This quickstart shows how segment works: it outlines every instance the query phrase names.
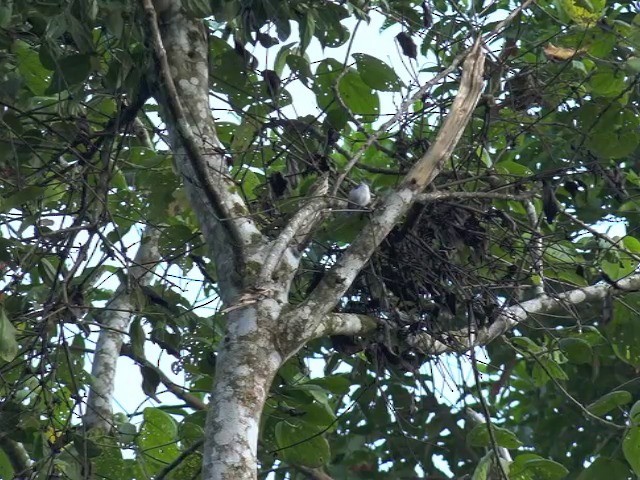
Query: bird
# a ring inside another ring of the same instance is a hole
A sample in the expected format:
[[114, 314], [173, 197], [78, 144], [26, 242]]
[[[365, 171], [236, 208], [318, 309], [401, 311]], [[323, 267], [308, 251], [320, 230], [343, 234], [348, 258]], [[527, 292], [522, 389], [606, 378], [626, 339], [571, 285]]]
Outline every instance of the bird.
[[371, 201], [371, 194], [369, 186], [363, 182], [358, 185], [352, 189], [349, 193], [348, 198], [348, 204], [349, 208], [363, 208], [367, 206]]

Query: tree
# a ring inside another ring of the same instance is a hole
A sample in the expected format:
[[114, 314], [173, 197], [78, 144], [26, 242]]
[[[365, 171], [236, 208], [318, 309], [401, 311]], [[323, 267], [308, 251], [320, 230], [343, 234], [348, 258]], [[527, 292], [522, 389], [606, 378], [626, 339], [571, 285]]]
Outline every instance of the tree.
[[[0, 353], [0, 477], [5, 478], [199, 478], [208, 479], [295, 478], [399, 478], [626, 479], [640, 474], [640, 409], [637, 370], [640, 366], [638, 205], [640, 28], [637, 1], [561, 0], [557, 3], [329, 0], [25, 1], [0, 5], [2, 131]], [[144, 394], [155, 400], [160, 385], [183, 403], [144, 408], [141, 421], [113, 411], [116, 362], [124, 354], [139, 364]], [[394, 35], [403, 75], [380, 59], [380, 44], [360, 53], [352, 44], [374, 19]], [[177, 385], [145, 353], [151, 342], [173, 357], [186, 385]], [[369, 205], [348, 204], [349, 190], [366, 181], [375, 194]], [[186, 294], [180, 287], [199, 271], [200, 293]], [[297, 115], [301, 90], [315, 114]], [[210, 316], [195, 308], [205, 301], [216, 309]]]

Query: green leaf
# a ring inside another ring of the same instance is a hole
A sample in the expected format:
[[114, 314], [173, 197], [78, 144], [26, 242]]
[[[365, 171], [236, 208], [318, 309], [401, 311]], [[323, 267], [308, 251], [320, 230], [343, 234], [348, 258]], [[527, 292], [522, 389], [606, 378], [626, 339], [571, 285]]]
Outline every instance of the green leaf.
[[33, 203], [40, 200], [45, 191], [45, 188], [37, 186], [28, 186], [5, 198], [0, 198], [0, 210], [5, 212], [28, 203]]
[[[492, 425], [493, 432], [496, 443], [500, 446], [511, 449], [519, 448], [522, 444], [514, 433], [506, 429]], [[470, 445], [476, 447], [485, 447], [491, 445], [491, 440], [488, 429], [486, 424], [481, 424], [474, 425], [474, 427], [468, 435], [467, 440]]]
[[622, 242], [625, 248], [629, 251], [633, 253], [640, 253], [640, 240], [630, 235], [626, 235], [622, 240]]
[[291, 54], [286, 57], [286, 63], [293, 73], [297, 74], [299, 79], [306, 85], [308, 85], [309, 79], [313, 77], [309, 62], [305, 57], [299, 55]]
[[500, 478], [503, 471], [509, 475], [510, 468], [509, 466], [510, 462], [501, 458], [497, 459], [502, 463], [502, 468], [501, 470], [495, 460], [495, 455], [493, 451], [490, 451], [483, 456], [475, 470], [471, 479], [472, 480], [490, 480], [494, 478]]
[[569, 378], [557, 361], [556, 361], [548, 355], [537, 357], [532, 370], [532, 376], [536, 385], [540, 387], [544, 386], [550, 379], [565, 380]]
[[614, 97], [620, 94], [626, 86], [626, 82], [624, 73], [620, 71], [615, 71], [601, 67], [591, 78], [588, 83], [592, 93], [597, 96], [608, 97]]
[[46, 89], [48, 81], [52, 73], [42, 65], [38, 53], [31, 48], [26, 42], [17, 41], [14, 46], [15, 51], [18, 62], [18, 67], [21, 74], [25, 81], [26, 85], [34, 95], [43, 95]]
[[402, 88], [403, 83], [392, 68], [382, 61], [372, 56], [362, 53], [352, 54], [356, 61], [358, 72], [364, 83], [375, 90], [384, 91], [398, 91]]
[[636, 426], [640, 425], [640, 401], [636, 401], [630, 410], [629, 414], [629, 418], [632, 425]]
[[106, 435], [99, 436], [95, 435], [92, 441], [100, 446], [101, 451], [98, 457], [92, 460], [95, 468], [94, 473], [97, 478], [128, 478], [125, 470], [125, 464], [120, 446], [114, 437]]
[[633, 307], [638, 304], [639, 299], [638, 294], [631, 294], [626, 296], [624, 302], [615, 301], [614, 306], [614, 313], [612, 322], [607, 327], [607, 332], [615, 353], [621, 360], [631, 365], [635, 368], [640, 368], [640, 322], [637, 321], [637, 310]]
[[11, 462], [6, 453], [2, 450], [0, 450], [0, 478], [14, 478], [14, 471]]
[[0, 307], [0, 358], [6, 362], [12, 361], [16, 356], [18, 352], [18, 344], [16, 338], [17, 331], [10, 321], [6, 314], [5, 309]]
[[634, 57], [629, 57], [626, 62], [628, 69], [635, 73], [640, 73], [640, 58], [638, 57], [632, 56]]
[[486, 454], [480, 461], [473, 474], [471, 480], [486, 480], [489, 476], [491, 468], [495, 456], [492, 451]]
[[321, 433], [322, 430], [304, 422], [296, 422], [280, 421], [275, 428], [275, 436], [276, 440], [282, 460], [291, 464], [317, 468], [326, 464], [330, 458], [330, 449], [329, 444]]
[[604, 479], [611, 480], [627, 480], [631, 473], [629, 468], [621, 462], [612, 458], [604, 457], [599, 457], [594, 460], [592, 464], [577, 477], [577, 480], [600, 480]]
[[73, 86], [83, 83], [88, 76], [92, 69], [90, 56], [85, 54], [74, 54], [61, 58], [58, 63], [57, 68], [45, 93], [49, 95], [55, 94], [66, 90]]
[[341, 78], [338, 88], [340, 97], [348, 109], [358, 118], [365, 122], [372, 122], [377, 119], [379, 112], [379, 99], [377, 94], [367, 85], [363, 81], [361, 76], [354, 71], [350, 71]]
[[576, 364], [586, 364], [591, 363], [593, 356], [593, 352], [590, 344], [586, 341], [580, 338], [570, 337], [559, 340], [558, 344], [563, 353], [565, 354], [570, 362]]
[[510, 477], [514, 480], [558, 480], [567, 476], [570, 472], [562, 465], [552, 460], [546, 459], [534, 454], [527, 454], [517, 455], [510, 467]]
[[93, 458], [97, 457], [101, 455], [103, 451], [101, 447], [98, 442], [86, 435], [76, 433], [72, 435], [74, 445], [78, 451], [83, 453], [81, 454], [87, 458]]
[[507, 174], [512, 174], [518, 176], [525, 176], [532, 175], [533, 173], [530, 168], [513, 161], [509, 160], [505, 160], [495, 164], [495, 168], [498, 173]]
[[640, 476], [640, 426], [631, 426], [624, 436], [622, 444], [622, 448], [625, 458], [633, 470], [636, 475]]
[[276, 56], [273, 69], [277, 75], [281, 77], [283, 73], [284, 67], [295, 43], [290, 43], [285, 45], [281, 46]]
[[[379, 113], [379, 98], [373, 90], [363, 82], [359, 74], [351, 68], [342, 76], [343, 65], [335, 59], [326, 59], [321, 62], [316, 70], [316, 79], [313, 86], [318, 104], [322, 109], [327, 110], [327, 116], [331, 117], [331, 110], [344, 110], [340, 102], [336, 97], [334, 85], [339, 81], [338, 92], [344, 105], [355, 116], [365, 121], [374, 121]], [[343, 123], [334, 119], [329, 118], [330, 124], [337, 129], [342, 128]]]
[[146, 339], [146, 335], [143, 328], [141, 324], [141, 319], [137, 316], [131, 323], [129, 329], [130, 340], [132, 348], [133, 353], [136, 357], [141, 358], [145, 358], [144, 346]]
[[511, 343], [530, 353], [535, 355], [540, 353], [544, 350], [541, 346], [537, 345], [534, 341], [527, 337], [521, 337], [515, 337], [510, 339]]
[[603, 9], [605, 5], [605, 0], [562, 0], [561, 4], [564, 9], [572, 20], [582, 26], [586, 26], [594, 24], [599, 19], [602, 14]]
[[12, 16], [13, 10], [13, 4], [12, 0], [8, 0], [4, 5], [0, 6], [0, 28], [6, 28], [9, 24]]
[[138, 457], [144, 464], [149, 473], [157, 473], [165, 466], [173, 461], [180, 454], [176, 444], [177, 432], [177, 427], [176, 423], [170, 415], [157, 408], [146, 408], [143, 413], [143, 422], [140, 428], [139, 434], [136, 438], [136, 443], [139, 448], [139, 452]]
[[309, 45], [315, 31], [316, 23], [315, 17], [311, 11], [307, 11], [306, 15], [299, 21], [300, 35], [300, 45], [299, 49], [301, 53], [304, 53]]
[[599, 398], [599, 399], [587, 406], [587, 410], [597, 416], [601, 416], [621, 406], [631, 402], [632, 398], [632, 394], [626, 391], [618, 390], [619, 391], [610, 392]]

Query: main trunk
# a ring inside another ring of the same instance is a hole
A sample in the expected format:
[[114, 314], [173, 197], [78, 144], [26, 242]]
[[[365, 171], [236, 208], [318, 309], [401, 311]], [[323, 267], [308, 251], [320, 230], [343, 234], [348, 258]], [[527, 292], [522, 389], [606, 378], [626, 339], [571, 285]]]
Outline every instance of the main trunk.
[[215, 380], [206, 423], [203, 468], [203, 480], [248, 480], [256, 478], [257, 468], [257, 448], [261, 413], [273, 378], [282, 363], [282, 357], [278, 352], [269, 332], [257, 327], [255, 310], [248, 310], [235, 315], [229, 314], [229, 332], [223, 341], [218, 354]]

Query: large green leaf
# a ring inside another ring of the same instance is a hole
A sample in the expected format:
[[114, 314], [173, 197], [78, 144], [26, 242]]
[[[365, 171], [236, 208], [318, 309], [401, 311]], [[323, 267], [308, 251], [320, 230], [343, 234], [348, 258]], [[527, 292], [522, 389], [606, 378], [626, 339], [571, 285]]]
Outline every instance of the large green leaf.
[[19, 348], [16, 337], [17, 331], [7, 316], [4, 308], [0, 308], [0, 358], [6, 362], [12, 361], [16, 356]]
[[510, 476], [515, 480], [558, 480], [566, 477], [570, 472], [559, 463], [549, 459], [546, 459], [534, 454], [521, 454], [516, 457], [510, 467]]
[[275, 436], [279, 450], [279, 454], [282, 460], [294, 465], [300, 465], [310, 467], [320, 467], [330, 460], [330, 449], [329, 444], [322, 434], [322, 430], [304, 422], [297, 422], [281, 421], [276, 427], [275, 432]]
[[90, 73], [92, 69], [91, 60], [90, 56], [86, 54], [73, 54], [59, 59], [56, 65], [56, 69], [47, 88], [45, 93], [49, 95], [55, 94], [69, 89], [69, 88], [83, 83]]
[[145, 466], [148, 472], [156, 473], [179, 455], [179, 450], [176, 444], [177, 440], [177, 426], [175, 420], [168, 414], [157, 408], [145, 408], [143, 414], [143, 422], [140, 428], [139, 434], [136, 438], [136, 443], [139, 448], [138, 458]]
[[640, 426], [632, 426], [625, 434], [622, 443], [622, 449], [626, 459], [636, 475], [640, 475]]
[[384, 91], [399, 91], [403, 84], [393, 69], [379, 59], [367, 54], [360, 53], [352, 55], [356, 60], [358, 72], [364, 83], [375, 90]]
[[591, 465], [578, 476], [576, 480], [599, 480], [605, 478], [611, 480], [627, 480], [631, 473], [628, 466], [617, 460], [605, 457], [597, 457]]
[[631, 402], [632, 396], [628, 391], [615, 391], [607, 394], [590, 404], [587, 408], [593, 415], [601, 416], [609, 412], [614, 409]]

